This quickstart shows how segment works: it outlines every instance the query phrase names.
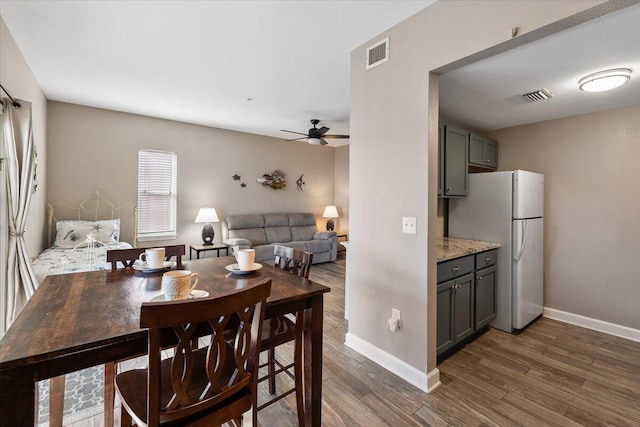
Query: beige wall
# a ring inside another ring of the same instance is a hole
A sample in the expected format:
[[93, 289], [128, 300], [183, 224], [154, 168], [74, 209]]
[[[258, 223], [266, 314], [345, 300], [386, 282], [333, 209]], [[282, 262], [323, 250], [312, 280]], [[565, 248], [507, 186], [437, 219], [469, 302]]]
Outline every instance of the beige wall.
[[336, 222], [336, 231], [340, 234], [348, 234], [349, 230], [349, 145], [344, 145], [335, 149], [335, 192], [334, 198], [335, 204], [341, 216]]
[[638, 306], [640, 299], [640, 190], [640, 105], [625, 108], [504, 129], [487, 134], [500, 142], [500, 170], [523, 169], [543, 173], [545, 178], [545, 307], [569, 312], [633, 328], [640, 329]]
[[[39, 190], [33, 194], [24, 236], [29, 253], [35, 256], [43, 249], [45, 238], [46, 184], [45, 178], [46, 174], [47, 148], [46, 130], [47, 102], [45, 96], [38, 83], [18, 48], [3, 20], [0, 17], [0, 82], [11, 94], [15, 98], [27, 101], [32, 104], [32, 118], [33, 136], [39, 159], [38, 169], [39, 179]], [[6, 97], [4, 93], [0, 90], [0, 97]]]
[[[435, 243], [437, 223], [435, 156], [437, 152], [437, 108], [431, 103], [428, 82], [429, 71], [502, 43], [509, 45], [511, 27], [520, 26], [520, 37], [526, 38], [530, 32], [575, 14], [603, 2], [595, 1], [555, 1], [552, 8], [545, 1], [520, 1], [508, 8], [503, 1], [439, 1], [353, 51], [351, 57], [350, 171], [350, 238], [348, 282], [351, 290], [348, 340], [353, 337], [390, 364], [423, 373], [435, 373], [429, 382], [437, 380], [435, 346], [427, 340], [435, 340]], [[365, 48], [385, 36], [390, 36], [390, 61], [369, 71], [365, 70]], [[394, 334], [384, 328], [393, 308], [401, 309], [403, 328]], [[401, 220], [403, 216], [417, 217], [417, 235], [401, 234]]]
[[[319, 226], [324, 227], [325, 222], [320, 216], [325, 205], [334, 203], [334, 148], [314, 146], [299, 142], [285, 142], [279, 139], [75, 105], [57, 102], [49, 102], [48, 201], [76, 202], [98, 190], [116, 204], [137, 203], [137, 149], [144, 148], [174, 151], [178, 156], [178, 239], [172, 243], [201, 244], [201, 224], [193, 223], [199, 208], [205, 206], [215, 207], [221, 220], [229, 214], [304, 211], [317, 213]], [[287, 180], [286, 190], [275, 190], [260, 185], [255, 180], [262, 175], [275, 169], [285, 172]], [[304, 192], [297, 191], [295, 182], [304, 173]], [[220, 223], [214, 225], [216, 232], [215, 242], [220, 242], [222, 238]], [[231, 179], [234, 174], [242, 175], [241, 181]], [[240, 182], [245, 182], [248, 186], [241, 189]], [[154, 244], [147, 242], [140, 246], [148, 246]]]

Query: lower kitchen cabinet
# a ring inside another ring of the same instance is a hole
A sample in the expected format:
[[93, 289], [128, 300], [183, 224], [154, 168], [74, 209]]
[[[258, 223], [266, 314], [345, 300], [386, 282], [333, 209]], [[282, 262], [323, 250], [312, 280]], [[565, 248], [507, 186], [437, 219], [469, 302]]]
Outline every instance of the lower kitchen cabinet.
[[452, 348], [486, 326], [496, 318], [496, 268], [497, 249], [480, 253], [438, 263], [437, 308], [437, 354], [439, 355]]

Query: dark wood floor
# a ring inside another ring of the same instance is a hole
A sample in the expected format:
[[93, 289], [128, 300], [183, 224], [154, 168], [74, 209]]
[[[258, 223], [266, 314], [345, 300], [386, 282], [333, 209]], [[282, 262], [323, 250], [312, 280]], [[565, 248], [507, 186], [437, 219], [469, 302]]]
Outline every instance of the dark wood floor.
[[[497, 426], [590, 425], [640, 426], [640, 343], [634, 342], [543, 318], [520, 334], [509, 334], [492, 329], [440, 364], [441, 386], [427, 395], [344, 345], [346, 322], [344, 318], [344, 257], [337, 262], [312, 266], [311, 279], [332, 287], [332, 292], [325, 296], [323, 411], [323, 426]], [[285, 427], [295, 425], [294, 400], [288, 398], [260, 412], [259, 417], [261, 426]], [[103, 423], [99, 415], [72, 425], [76, 427], [99, 426]]]

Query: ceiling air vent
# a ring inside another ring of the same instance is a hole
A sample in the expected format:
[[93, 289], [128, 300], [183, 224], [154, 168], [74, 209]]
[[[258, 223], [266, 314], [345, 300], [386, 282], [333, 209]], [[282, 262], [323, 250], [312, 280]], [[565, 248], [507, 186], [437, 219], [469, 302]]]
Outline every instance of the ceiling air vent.
[[530, 102], [535, 102], [544, 100], [552, 98], [554, 95], [547, 89], [543, 88], [543, 89], [528, 93], [521, 95], [523, 98]]
[[385, 62], [389, 61], [389, 37], [386, 38], [367, 48], [366, 61], [366, 69], [368, 70]]

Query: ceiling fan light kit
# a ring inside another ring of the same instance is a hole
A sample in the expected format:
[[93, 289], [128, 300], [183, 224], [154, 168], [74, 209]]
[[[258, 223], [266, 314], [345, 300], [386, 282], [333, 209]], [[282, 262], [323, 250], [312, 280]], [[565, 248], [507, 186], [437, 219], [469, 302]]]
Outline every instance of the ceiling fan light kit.
[[307, 139], [307, 142], [311, 145], [328, 145], [327, 139], [335, 138], [336, 139], [344, 139], [349, 138], [349, 135], [331, 135], [326, 133], [330, 130], [330, 128], [323, 126], [317, 129], [316, 125], [321, 121], [317, 119], [311, 119], [310, 122], [313, 127], [309, 129], [306, 134], [300, 132], [285, 130], [280, 131], [285, 132], [292, 133], [305, 136], [287, 140], [288, 141], [294, 141]]
[[582, 78], [579, 82], [579, 89], [588, 92], [599, 92], [613, 89], [622, 85], [630, 81], [631, 69], [621, 68], [619, 69], [615, 69], [607, 70], [591, 74]]

